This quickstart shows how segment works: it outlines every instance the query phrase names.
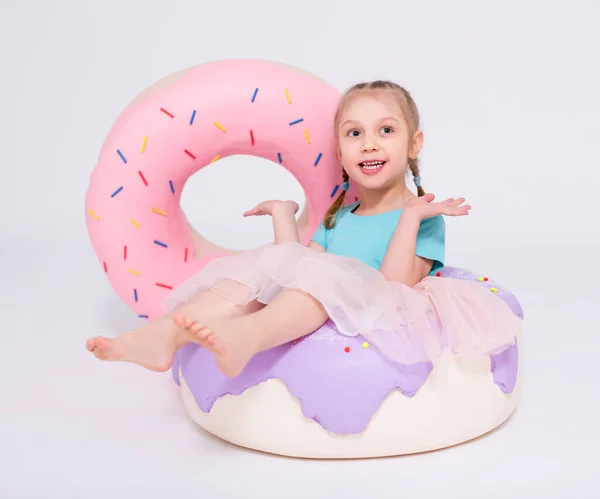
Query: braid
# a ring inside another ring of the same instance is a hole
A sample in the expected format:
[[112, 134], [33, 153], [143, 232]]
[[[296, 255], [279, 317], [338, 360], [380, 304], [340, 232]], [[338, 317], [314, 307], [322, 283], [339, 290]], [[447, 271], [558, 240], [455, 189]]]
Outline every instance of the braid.
[[[336, 214], [339, 209], [343, 206], [345, 200], [346, 192], [343, 188], [339, 195], [327, 211], [324, 217], [324, 224], [327, 229], [330, 229], [334, 227], [336, 223]], [[347, 172], [342, 168], [342, 174], [343, 182], [347, 182], [349, 179]]]
[[[419, 175], [419, 162], [418, 158], [409, 158], [408, 163], [408, 165], [414, 177], [418, 177]], [[417, 192], [419, 197], [425, 195], [425, 191], [419, 184], [417, 187]]]

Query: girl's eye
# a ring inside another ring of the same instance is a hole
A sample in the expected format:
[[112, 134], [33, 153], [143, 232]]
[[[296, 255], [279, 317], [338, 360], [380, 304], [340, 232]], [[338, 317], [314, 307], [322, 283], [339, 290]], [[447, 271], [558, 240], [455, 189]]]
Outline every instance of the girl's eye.
[[388, 126], [385, 126], [383, 127], [379, 130], [384, 132], [382, 133], [388, 134], [393, 132], [393, 130], [392, 128]]
[[347, 134], [347, 136], [351, 137], [355, 137], [359, 136], [360, 132], [358, 130], [354, 129], [352, 130], [350, 130]]

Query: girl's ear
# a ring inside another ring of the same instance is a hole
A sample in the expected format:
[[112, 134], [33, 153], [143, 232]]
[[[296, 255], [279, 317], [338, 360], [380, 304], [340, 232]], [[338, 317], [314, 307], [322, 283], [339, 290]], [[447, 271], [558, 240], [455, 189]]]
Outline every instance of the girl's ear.
[[409, 157], [414, 160], [418, 155], [422, 147], [424, 140], [424, 136], [422, 131], [418, 130], [414, 135], [411, 142], [411, 146], [409, 152]]

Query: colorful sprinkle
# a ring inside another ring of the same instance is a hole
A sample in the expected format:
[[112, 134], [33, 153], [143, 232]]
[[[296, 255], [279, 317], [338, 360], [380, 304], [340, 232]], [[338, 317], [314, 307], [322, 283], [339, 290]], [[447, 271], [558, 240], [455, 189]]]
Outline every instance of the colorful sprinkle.
[[252, 104], [254, 102], [259, 89], [257, 87], [254, 91], [253, 95], [251, 99]]
[[168, 247], [167, 244], [160, 242], [161, 241], [154, 240], [154, 243], [161, 246], [166, 248]]
[[161, 111], [169, 116], [169, 117], [174, 118], [174, 115], [169, 112], [163, 108], [160, 108]]
[[189, 151], [186, 149], [183, 151], [193, 159], [196, 159], [195, 155], [194, 155]]
[[214, 125], [224, 132], [226, 132], [225, 126], [224, 128], [221, 124], [218, 123], [218, 122], [214, 122]]
[[291, 103], [291, 98], [287, 89], [285, 89], [285, 93], [288, 103], [291, 104], [292, 102]]
[[436, 271], [436, 276], [440, 277], [441, 276], [441, 272], [439, 270], [437, 273]]
[[139, 230], [140, 226], [135, 220], [131, 218], [130, 221], [133, 225], [135, 225]]
[[277, 156], [278, 156], [278, 160], [281, 165], [282, 162], [282, 158], [281, 153], [278, 153]]
[[497, 288], [493, 287], [489, 289], [491, 290], [490, 291], [494, 293], [497, 293], [498, 292]]
[[123, 187], [122, 186], [120, 187], [115, 191], [111, 194], [111, 198], [116, 196], [117, 194], [123, 190]]
[[138, 298], [137, 289], [132, 290], [134, 291], [134, 298], [135, 302], [138, 302]]
[[169, 181], [170, 188], [172, 193], [174, 194], [175, 192], [174, 187], [172, 181]]
[[120, 150], [117, 150], [117, 152], [125, 164], [126, 162], [127, 164], [127, 161], [123, 154], [122, 154]]
[[485, 279], [483, 280], [487, 282], [489, 279], [486, 277], [482, 278]]
[[350, 352], [350, 347], [346, 346], [344, 349], [345, 352]]
[[106, 262], [103, 262], [104, 271], [106, 272], [108, 271]]
[[320, 152], [317, 157], [314, 163], [314, 166], [317, 166], [322, 156], [322, 153]]
[[132, 269], [129, 269], [128, 271], [133, 274], [138, 276], [142, 275], [140, 273]]
[[184, 262], [187, 262], [188, 254], [188, 249], [186, 246], [184, 254]]
[[166, 213], [163, 211], [156, 208], [152, 208], [152, 211], [155, 213], [159, 214], [163, 216], [166, 216]]
[[189, 124], [192, 125], [194, 121], [196, 113], [196, 110], [193, 110], [193, 111]]
[[355, 202], [358, 202], [359, 201], [359, 197], [357, 196], [355, 196]]
[[479, 277], [478, 280], [480, 282], [481, 282], [485, 279], [483, 277]]
[[127, 258], [127, 246], [124, 246], [124, 257], [123, 257], [125, 261]]
[[145, 178], [142, 172], [140, 171], [138, 171], [138, 173], [145, 185], [146, 186], [148, 186], [147, 180]]
[[98, 216], [92, 209], [88, 209], [88, 213], [93, 216], [96, 220], [100, 220]]
[[148, 319], [149, 316], [147, 315], [140, 315], [137, 317], [141, 318]]
[[301, 119], [298, 119], [289, 123], [290, 127], [291, 126], [304, 121], [304, 118], [299, 118]]
[[250, 132], [251, 144], [254, 145], [255, 143], [254, 139], [253, 132], [251, 129]]
[[367, 342], [363, 342], [362, 346], [366, 349], [367, 348], [369, 348], [369, 343]]
[[171, 286], [159, 283], [156, 283], [156, 286], [169, 289], [173, 289], [173, 287]]
[[306, 129], [304, 130], [305, 134], [305, 137], [307, 144], [310, 144], [310, 138], [309, 134], [308, 129]]
[[146, 135], [143, 140], [141, 151], [142, 155], [145, 151], [145, 150], [147, 143], [148, 138]]
[[220, 155], [216, 155], [210, 162], [210, 163], [214, 163], [216, 161], [220, 158]]
[[339, 185], [336, 185], [333, 189], [333, 190], [330, 196], [332, 198], [334, 197], [336, 193], [339, 188]]

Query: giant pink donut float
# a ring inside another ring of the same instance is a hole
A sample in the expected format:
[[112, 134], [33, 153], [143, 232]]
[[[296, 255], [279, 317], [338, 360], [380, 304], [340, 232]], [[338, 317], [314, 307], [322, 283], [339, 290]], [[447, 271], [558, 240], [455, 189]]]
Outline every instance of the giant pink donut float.
[[[301, 70], [280, 64], [255, 60], [228, 60], [204, 64], [167, 76], [140, 94], [119, 116], [105, 141], [91, 177], [85, 203], [88, 231], [103, 271], [120, 298], [142, 318], [155, 319], [163, 315], [160, 305], [167, 294], [213, 258], [233, 253], [206, 240], [190, 226], [179, 204], [187, 178], [205, 166], [233, 154], [260, 156], [286, 168], [301, 184], [308, 200], [298, 222], [301, 241], [307, 244], [340, 186], [341, 170], [334, 151], [333, 116], [340, 93], [329, 84]], [[197, 345], [189, 344], [179, 350], [173, 365], [173, 377], [181, 387], [183, 401], [192, 419], [205, 429], [226, 440], [250, 448], [292, 456], [328, 458], [394, 455], [437, 449], [475, 438], [502, 424], [518, 405], [521, 382], [521, 330], [514, 331], [517, 343], [498, 355], [469, 360], [448, 358], [434, 368], [428, 363], [406, 366], [390, 363], [374, 348], [363, 348], [361, 338], [344, 338], [330, 321], [306, 338], [256, 355], [241, 375], [229, 380], [217, 370], [212, 355]], [[491, 289], [522, 319], [523, 312], [516, 298], [499, 283], [467, 270], [445, 267], [439, 277], [471, 280]], [[357, 198], [352, 188], [347, 198], [350, 203]]]

